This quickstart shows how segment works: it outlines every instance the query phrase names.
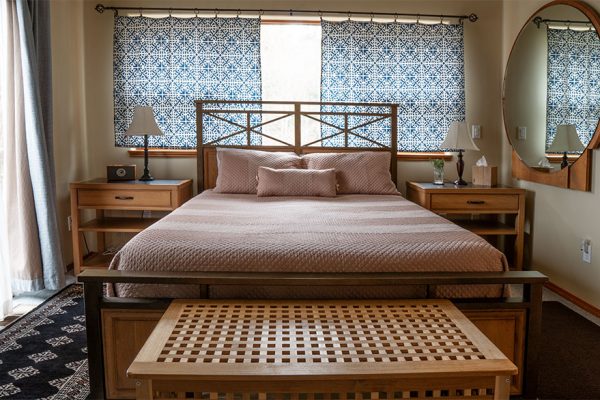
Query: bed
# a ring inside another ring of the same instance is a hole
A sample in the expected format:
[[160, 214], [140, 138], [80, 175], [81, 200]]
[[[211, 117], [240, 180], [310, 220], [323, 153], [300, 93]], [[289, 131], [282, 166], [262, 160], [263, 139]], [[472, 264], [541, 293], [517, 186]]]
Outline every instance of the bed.
[[[132, 239], [116, 256], [111, 265], [112, 269], [131, 271], [303, 273], [472, 272], [499, 272], [508, 270], [504, 255], [480, 237], [397, 195], [341, 195], [334, 197], [258, 197], [252, 194], [224, 194], [206, 190]], [[420, 298], [501, 297], [503, 287], [478, 286], [429, 288], [429, 293], [424, 286], [396, 287], [365, 287], [325, 288], [297, 287], [292, 290], [281, 287], [210, 286], [208, 294], [210, 298]], [[116, 294], [123, 297], [178, 297], [199, 298], [199, 287], [172, 287], [148, 285], [118, 285]]]
[[[331, 152], [349, 153], [368, 150], [388, 153], [390, 177], [397, 182], [397, 104], [197, 101], [197, 178], [199, 195], [134, 238], [116, 256], [109, 271], [85, 271], [79, 278], [86, 286], [86, 307], [91, 384], [94, 396], [105, 392], [108, 398], [125, 398], [133, 393], [131, 383], [122, 374], [169, 302], [164, 300], [177, 297], [208, 298], [454, 298], [467, 315], [522, 369], [527, 364], [528, 372], [519, 374], [513, 381], [513, 392], [519, 394], [526, 374], [528, 393], [534, 393], [543, 275], [530, 272], [509, 272], [504, 256], [481, 238], [397, 195], [342, 195], [331, 198], [264, 197], [248, 194], [225, 194], [213, 192], [218, 176], [216, 148], [222, 145], [219, 138], [206, 141], [203, 130], [210, 119], [232, 124], [234, 132], [221, 136], [227, 139], [239, 134], [246, 138], [245, 146], [224, 146], [304, 154]], [[293, 118], [293, 141], [280, 140], [264, 133], [264, 126], [286, 118]], [[302, 137], [302, 120], [319, 121], [331, 128], [327, 136], [305, 143]], [[365, 128], [387, 121], [388, 138], [375, 140], [365, 134]], [[519, 303], [507, 297], [506, 285], [511, 283], [525, 284], [525, 295]], [[111, 283], [117, 298], [105, 299], [100, 288], [102, 283]], [[258, 136], [266, 137], [276, 145], [256, 146], [251, 140]], [[327, 147], [324, 140], [341, 137], [342, 147]], [[256, 122], [255, 114], [272, 116], [265, 122]], [[368, 121], [352, 125], [358, 117]], [[232, 119], [233, 114], [244, 118]]]

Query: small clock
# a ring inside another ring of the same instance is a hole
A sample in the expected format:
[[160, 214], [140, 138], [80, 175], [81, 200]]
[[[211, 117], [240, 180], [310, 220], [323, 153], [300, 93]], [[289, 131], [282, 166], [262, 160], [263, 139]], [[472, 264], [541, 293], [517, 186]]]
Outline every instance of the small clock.
[[120, 181], [135, 180], [136, 172], [136, 165], [108, 165], [107, 168], [107, 181]]

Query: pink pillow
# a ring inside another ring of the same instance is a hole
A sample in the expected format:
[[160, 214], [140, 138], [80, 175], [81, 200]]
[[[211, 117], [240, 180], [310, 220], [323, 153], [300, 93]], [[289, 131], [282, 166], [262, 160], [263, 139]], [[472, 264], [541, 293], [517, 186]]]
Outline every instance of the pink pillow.
[[343, 194], [399, 194], [395, 185], [391, 179], [390, 168], [390, 152], [383, 152], [367, 151], [365, 152], [329, 153], [313, 153], [304, 155], [302, 158], [304, 165], [309, 169], [335, 169], [338, 186], [338, 193]]
[[297, 168], [302, 168], [301, 158], [294, 153], [274, 152], [238, 149], [217, 148], [217, 158], [218, 174], [214, 191], [222, 193], [248, 193], [253, 194], [257, 192], [257, 184], [256, 179], [259, 167], [263, 166], [280, 169]]
[[270, 196], [309, 196], [332, 197], [336, 197], [336, 175], [334, 169], [316, 170], [290, 169], [274, 169], [266, 167], [259, 167], [258, 172], [258, 183], [257, 194], [259, 197]]

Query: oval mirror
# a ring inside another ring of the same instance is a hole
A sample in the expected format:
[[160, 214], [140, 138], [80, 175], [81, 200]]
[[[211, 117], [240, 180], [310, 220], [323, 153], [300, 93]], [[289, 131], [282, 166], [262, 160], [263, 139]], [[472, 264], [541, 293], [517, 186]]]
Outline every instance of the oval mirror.
[[570, 5], [553, 2], [532, 16], [520, 33], [513, 47], [506, 69], [504, 87], [504, 111], [505, 125], [510, 142], [520, 159], [531, 168], [544, 172], [556, 172], [576, 161], [589, 144], [597, 130], [600, 114], [600, 38], [592, 20], [577, 8]]

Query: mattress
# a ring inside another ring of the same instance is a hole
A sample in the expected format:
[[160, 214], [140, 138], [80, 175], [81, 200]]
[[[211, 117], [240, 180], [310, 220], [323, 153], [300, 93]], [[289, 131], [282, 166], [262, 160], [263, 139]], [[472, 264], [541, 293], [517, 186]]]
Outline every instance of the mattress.
[[[343, 195], [332, 198], [298, 197], [260, 197], [243, 194], [222, 194], [207, 190], [134, 237], [115, 256], [109, 268], [132, 271], [277, 272], [332, 273], [355, 272], [371, 273], [384, 272], [441, 272], [506, 271], [507, 263], [503, 254], [480, 237], [425, 209], [397, 195]], [[287, 287], [211, 286], [209, 295], [215, 298], [329, 298], [347, 297], [358, 298], [423, 297], [428, 294], [425, 287]], [[119, 284], [115, 289], [119, 297], [199, 297], [199, 287], [192, 286], [147, 285]], [[429, 287], [429, 295], [436, 297], [499, 297], [504, 293], [500, 285], [472, 286]]]

